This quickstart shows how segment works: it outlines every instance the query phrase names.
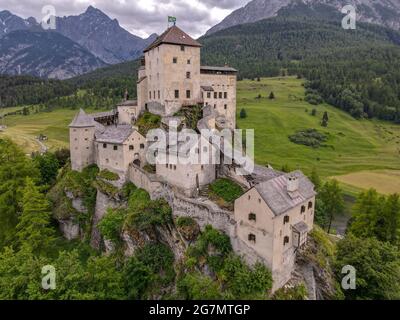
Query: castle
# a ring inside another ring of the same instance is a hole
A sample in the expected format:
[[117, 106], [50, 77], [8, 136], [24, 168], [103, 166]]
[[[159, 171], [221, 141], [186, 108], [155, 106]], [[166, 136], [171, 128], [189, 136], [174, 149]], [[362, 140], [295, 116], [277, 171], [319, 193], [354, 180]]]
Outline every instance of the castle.
[[[254, 166], [254, 170], [245, 174], [238, 174], [240, 167], [234, 161], [230, 164], [212, 163], [186, 163], [174, 161], [171, 157], [165, 157], [168, 162], [157, 162], [154, 166], [156, 172], [150, 173], [144, 169], [148, 163], [148, 153], [159, 137], [145, 137], [136, 125], [139, 118], [146, 112], [161, 117], [161, 126], [171, 130], [171, 123], [182, 129], [186, 126], [179, 111], [183, 109], [200, 108], [203, 113], [196, 126], [199, 143], [194, 146], [195, 153], [207, 152], [217, 157], [224, 152], [202, 135], [202, 129], [207, 129], [217, 134], [223, 130], [234, 130], [236, 126], [236, 91], [237, 71], [227, 66], [221, 67], [200, 66], [201, 44], [175, 26], [169, 28], [146, 49], [138, 72], [137, 91], [137, 101], [125, 100], [112, 111], [88, 115], [81, 109], [70, 125], [70, 142], [72, 169], [79, 171], [91, 164], [97, 164], [101, 170], [108, 170], [119, 174], [123, 181], [129, 181], [149, 192], [152, 198], [164, 198], [170, 203], [175, 216], [189, 216], [195, 218], [201, 226], [210, 224], [229, 235], [235, 251], [251, 264], [260, 261], [266, 264], [272, 272], [275, 290], [288, 282], [295, 267], [296, 252], [306, 244], [308, 233], [313, 229], [315, 198], [314, 185], [299, 171], [286, 174], [268, 167]], [[220, 177], [227, 177], [241, 185], [246, 192], [234, 202], [234, 211], [223, 210], [200, 194], [201, 190]], [[173, 139], [167, 134], [167, 150], [179, 154], [182, 143]], [[156, 160], [162, 156], [163, 150], [154, 154]]]

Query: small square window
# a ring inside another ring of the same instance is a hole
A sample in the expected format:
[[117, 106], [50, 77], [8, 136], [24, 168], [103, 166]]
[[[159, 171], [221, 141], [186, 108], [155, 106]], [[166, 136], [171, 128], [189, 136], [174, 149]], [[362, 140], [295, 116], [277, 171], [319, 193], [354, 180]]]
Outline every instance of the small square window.
[[145, 147], [145, 145], [144, 144], [140, 144], [140, 149], [144, 149]]
[[256, 236], [253, 234], [249, 234], [248, 239], [250, 242], [254, 242], [255, 244], [256, 240]]
[[186, 77], [187, 79], [191, 79], [191, 73], [190, 72], [186, 72]]
[[129, 147], [129, 151], [130, 149], [131, 151], [134, 150], [134, 146], [132, 145], [130, 145]]
[[210, 99], [211, 97], [211, 92], [207, 92], [207, 98]]
[[226, 111], [227, 109], [227, 105], [225, 103], [224, 108]]
[[103, 148], [106, 149], [107, 148], [107, 144], [103, 144]]
[[118, 150], [118, 146], [114, 146], [113, 149], [114, 151]]
[[174, 57], [173, 59], [173, 63], [176, 64], [177, 64], [178, 58]]
[[254, 213], [250, 213], [248, 218], [250, 222], [251, 221], [256, 221], [256, 214]]
[[191, 60], [189, 58], [187, 61], [188, 66], [189, 65], [191, 64]]

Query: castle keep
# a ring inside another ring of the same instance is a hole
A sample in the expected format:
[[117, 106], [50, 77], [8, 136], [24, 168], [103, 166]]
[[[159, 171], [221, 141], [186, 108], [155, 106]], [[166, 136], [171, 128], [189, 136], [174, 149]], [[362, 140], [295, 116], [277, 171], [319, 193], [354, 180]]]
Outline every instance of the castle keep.
[[[286, 284], [294, 270], [296, 253], [306, 243], [308, 234], [313, 229], [315, 198], [314, 186], [299, 170], [288, 174], [265, 167], [255, 165], [253, 171], [246, 174], [238, 174], [240, 167], [235, 163], [187, 164], [171, 161], [154, 165], [155, 173], [144, 170], [149, 161], [147, 156], [149, 149], [157, 139], [150, 139], [138, 131], [137, 120], [144, 114], [152, 114], [161, 117], [161, 128], [170, 129], [170, 124], [174, 123], [181, 129], [187, 125], [182, 118], [181, 110], [200, 109], [202, 115], [196, 126], [199, 143], [194, 149], [199, 153], [207, 151], [218, 158], [225, 152], [211, 143], [207, 137], [202, 136], [201, 130], [208, 129], [217, 135], [223, 129], [234, 130], [236, 126], [236, 70], [227, 66], [220, 67], [200, 66], [200, 56], [201, 44], [174, 25], [167, 30], [145, 50], [141, 65], [138, 71], [137, 100], [125, 100], [112, 111], [88, 115], [81, 109], [70, 125], [70, 142], [72, 169], [79, 171], [91, 164], [97, 164], [99, 168], [117, 173], [123, 181], [130, 181], [150, 194], [153, 199], [164, 198], [170, 203], [174, 216], [186, 216], [194, 218], [202, 228], [209, 223], [230, 237], [234, 250], [250, 264], [260, 261], [267, 265], [272, 272], [274, 283], [274, 290]], [[226, 177], [241, 185], [246, 192], [236, 200], [232, 211], [222, 209], [201, 193], [202, 189], [221, 177]], [[168, 150], [180, 151], [181, 143], [168, 138]], [[157, 159], [162, 156], [161, 152], [154, 155]]]

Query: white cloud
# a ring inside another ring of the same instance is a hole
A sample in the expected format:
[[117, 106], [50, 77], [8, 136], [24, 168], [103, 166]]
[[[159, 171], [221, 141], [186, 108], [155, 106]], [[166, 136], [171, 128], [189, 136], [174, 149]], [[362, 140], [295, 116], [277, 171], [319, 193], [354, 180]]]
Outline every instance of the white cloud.
[[73, 15], [77, 15], [85, 11], [88, 6], [91, 5], [101, 10], [113, 19], [117, 19], [124, 28], [133, 33], [140, 36], [145, 37], [153, 33], [161, 33], [167, 26], [167, 16], [171, 15], [177, 17], [177, 24], [182, 28], [193, 36], [198, 37], [205, 33], [208, 29], [219, 22], [226, 16], [235, 9], [244, 5], [251, 0], [70, 0], [0, 0], [0, 10], [8, 10], [15, 14], [25, 18], [32, 16], [41, 21], [42, 15], [41, 10], [46, 5], [52, 5], [56, 8], [57, 16]]

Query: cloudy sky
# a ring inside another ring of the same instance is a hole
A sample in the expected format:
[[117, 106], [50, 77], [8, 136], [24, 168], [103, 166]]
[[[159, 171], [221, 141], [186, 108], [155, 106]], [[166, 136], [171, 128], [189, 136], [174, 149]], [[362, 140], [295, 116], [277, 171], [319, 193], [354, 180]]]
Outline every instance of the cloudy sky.
[[186, 30], [193, 36], [197, 37], [205, 33], [208, 29], [216, 24], [234, 10], [245, 5], [249, 0], [0, 0], [0, 10], [8, 10], [15, 14], [25, 18], [32, 16], [40, 21], [44, 15], [42, 13], [42, 8], [47, 5], [52, 5], [55, 7], [57, 16], [76, 15], [84, 12], [89, 5], [91, 5], [101, 10], [113, 19], [116, 18], [124, 28], [133, 33], [140, 36], [145, 37], [153, 33], [161, 33], [167, 26], [167, 15], [177, 16], [177, 24]]

